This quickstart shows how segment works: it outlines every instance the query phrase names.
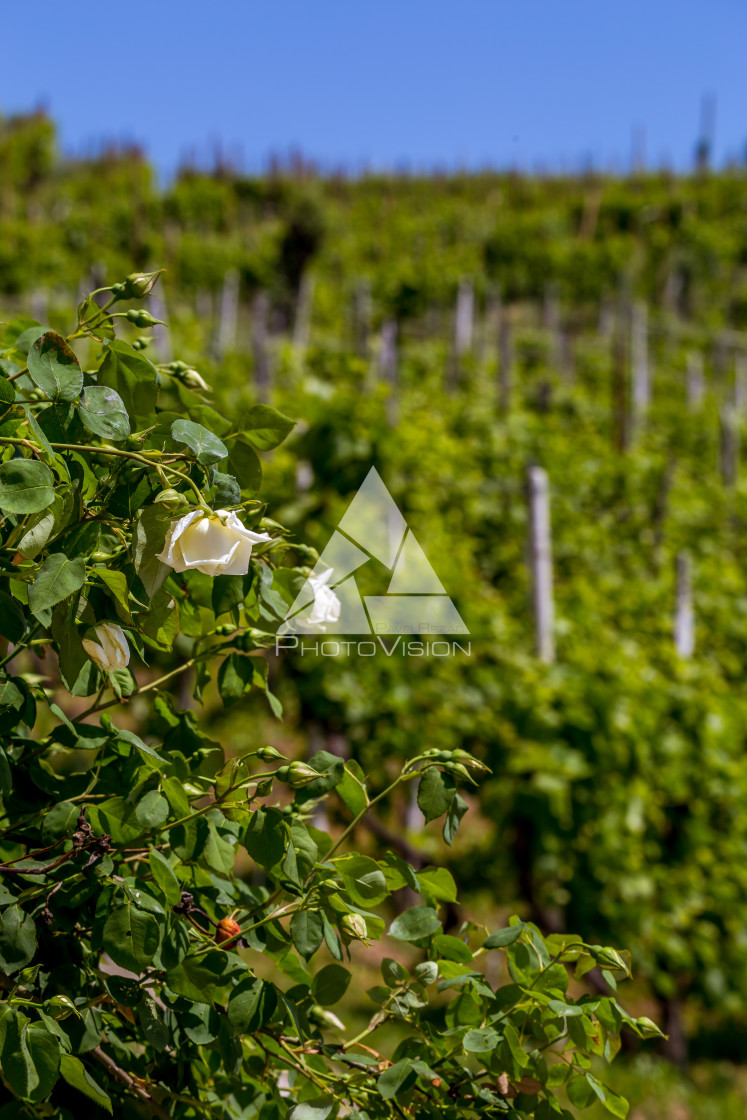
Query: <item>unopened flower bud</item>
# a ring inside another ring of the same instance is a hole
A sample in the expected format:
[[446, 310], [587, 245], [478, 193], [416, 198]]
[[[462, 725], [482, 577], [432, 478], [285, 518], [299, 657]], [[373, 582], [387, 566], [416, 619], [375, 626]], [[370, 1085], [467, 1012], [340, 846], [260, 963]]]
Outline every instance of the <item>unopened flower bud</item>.
[[339, 1018], [332, 1012], [318, 1005], [313, 1005], [308, 1012], [308, 1017], [310, 1021], [321, 1027], [326, 1027], [332, 1029], [345, 1030], [345, 1026]]
[[316, 779], [320, 776], [318, 772], [303, 762], [295, 761], [289, 764], [279, 767], [274, 776], [279, 780], [285, 782], [294, 788], [298, 788]]
[[289, 773], [287, 779], [288, 783], [294, 788], [298, 788], [307, 784], [319, 778], [319, 772], [303, 762], [295, 761], [288, 766]]
[[180, 504], [184, 499], [184, 495], [172, 488], [168, 488], [158, 493], [153, 502], [167, 504], [175, 503]]
[[150, 339], [142, 337], [138, 337], [131, 344], [133, 349], [138, 350], [144, 350], [149, 345]]
[[124, 668], [129, 664], [130, 652], [127, 641], [122, 629], [118, 624], [110, 622], [102, 622], [94, 627], [96, 641], [84, 638], [82, 644], [84, 651], [102, 670], [109, 671]]
[[73, 1002], [68, 996], [62, 995], [53, 996], [45, 1005], [44, 1009], [48, 1015], [56, 1021], [60, 1021], [66, 1019], [72, 1014], [79, 1014]]
[[154, 317], [147, 311], [143, 309], [131, 309], [126, 312], [126, 319], [137, 326], [142, 328], [162, 324], [163, 321], [159, 320]]
[[187, 369], [182, 375], [181, 379], [185, 386], [193, 390], [204, 392], [209, 392], [211, 388], [205, 381], [198, 371], [191, 369]]
[[285, 757], [273, 747], [268, 745], [259, 749], [256, 753], [256, 756], [262, 761], [267, 762], [277, 760]]
[[131, 273], [127, 278], [123, 285], [125, 289], [125, 298], [134, 299], [142, 298], [150, 292], [155, 284], [162, 269], [151, 273]]
[[349, 913], [343, 916], [340, 924], [342, 930], [355, 940], [366, 941], [367, 937], [367, 928], [365, 920], [361, 915], [353, 913]]

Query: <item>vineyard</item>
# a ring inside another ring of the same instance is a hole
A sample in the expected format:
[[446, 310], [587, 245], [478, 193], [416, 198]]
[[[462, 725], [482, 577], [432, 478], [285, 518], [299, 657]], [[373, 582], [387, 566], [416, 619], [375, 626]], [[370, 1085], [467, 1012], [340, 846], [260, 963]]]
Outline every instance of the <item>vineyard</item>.
[[[209, 430], [226, 455], [248, 513], [256, 556], [284, 528], [281, 562], [244, 586], [216, 583], [196, 571], [183, 586], [172, 575], [146, 612], [140, 599], [149, 581], [137, 565], [137, 583], [118, 557], [120, 544], [74, 530], [76, 545], [112, 571], [97, 578], [93, 603], [146, 635], [138, 688], [167, 678], [152, 711], [121, 677], [109, 703], [121, 727], [116, 767], [97, 777], [90, 814], [95, 833], [129, 845], [164, 814], [205, 813], [165, 788], [176, 776], [208, 796], [202, 761], [218, 743], [230, 754], [220, 805], [270, 743], [305, 777], [274, 800], [268, 789], [265, 822], [293, 797], [294, 824], [319, 847], [289, 896], [334, 855], [352, 814], [357, 822], [356, 781], [372, 805], [352, 836], [360, 855], [393, 869], [376, 902], [402, 932], [419, 903], [440, 913], [436, 948], [449, 1009], [428, 1006], [410, 987], [410, 1009], [424, 1038], [430, 1023], [462, 1038], [479, 1060], [490, 1049], [488, 1006], [552, 968], [574, 967], [565, 1022], [583, 1056], [571, 1081], [557, 1074], [558, 1103], [540, 1102], [542, 1049], [556, 1037], [541, 999], [532, 1015], [534, 1047], [521, 1025], [499, 1057], [517, 1089], [502, 1093], [499, 1078], [480, 1106], [406, 1096], [443, 1061], [443, 1077], [458, 1077], [454, 1056], [408, 1049], [397, 1017], [384, 1021], [382, 1049], [397, 1054], [382, 1114], [364, 1098], [349, 1097], [361, 1116], [628, 1115], [636, 1120], [741, 1119], [747, 1103], [747, 476], [739, 444], [747, 433], [747, 180], [743, 172], [536, 179], [517, 174], [321, 178], [301, 162], [250, 178], [227, 166], [182, 169], [163, 189], [138, 150], [106, 150], [86, 161], [63, 160], [43, 114], [0, 121], [0, 338], [2, 408], [9, 385], [27, 386], [19, 407], [32, 411], [48, 332], [75, 340], [75, 352], [93, 387], [111, 387], [133, 423], [119, 432], [87, 416], [88, 379], [73, 430], [55, 405], [27, 430], [48, 467], [78, 483], [87, 503], [105, 489], [113, 533], [141, 508], [182, 516], [195, 485], [210, 496], [204, 517], [233, 491], [185, 424]], [[365, 650], [345, 631], [283, 642], [273, 636], [373, 465], [469, 630], [443, 655], [420, 656], [392, 635], [376, 636]], [[75, 620], [34, 607], [22, 564], [60, 553], [13, 522], [2, 529], [6, 641], [19, 643], [17, 600], [58, 643], [46, 658], [31, 639], [13, 669], [30, 680], [27, 696], [5, 683], [1, 708], [19, 710], [45, 678], [63, 724], [43, 734], [72, 747], [61, 691], [83, 671], [61, 639]], [[339, 932], [349, 948], [356, 982], [322, 1005], [333, 1005], [354, 1036], [397, 988], [433, 929], [401, 935], [402, 963], [361, 935]], [[285, 1117], [281, 1097], [257, 1098], [262, 1061], [251, 1057], [253, 1094], [228, 1102], [233, 1041], [201, 1011], [187, 1033], [193, 1042], [218, 1038], [223, 1066], [205, 1100], [216, 1111], [193, 1110], [194, 1085], [168, 1102], [141, 1089], [121, 1114]], [[258, 834], [237, 858], [238, 894], [215, 887], [238, 835], [239, 808], [221, 822], [209, 820], [215, 854], [197, 884], [216, 922], [222, 908], [263, 904], [287, 883]], [[19, 887], [12, 865], [64, 835], [63, 822], [23, 833], [36, 802], [24, 784], [18, 807], [0, 767], [8, 836], [0, 843], [0, 905]], [[93, 437], [157, 461], [171, 497], [155, 498], [155, 484], [97, 474], [99, 490], [65, 455]], [[129, 786], [156, 791], [134, 764], [149, 766], [149, 734], [176, 748], [183, 739], [185, 772], [167, 772], [162, 797], [138, 812], [137, 827], [120, 813], [114, 830], [95, 796], [119, 798]], [[323, 941], [291, 939], [300, 957], [292, 964], [281, 926], [247, 951], [267, 956], [256, 973], [311, 985], [309, 959]], [[487, 983], [471, 991], [475, 930], [496, 930], [491, 947], [511, 950], [483, 967]], [[173, 906], [184, 906], [172, 865], [150, 841], [150, 873]], [[194, 654], [208, 634], [230, 642], [240, 617], [246, 630], [219, 669]], [[23, 778], [68, 804], [83, 798], [76, 774]], [[0, 1118], [75, 1115], [73, 1102], [43, 1114], [27, 1103], [45, 1096], [14, 1091]], [[157, 406], [123, 371], [133, 354], [159, 371]], [[251, 1031], [260, 998], [238, 983], [232, 1026]], [[181, 1013], [166, 984], [139, 1023]], [[342, 872], [347, 914], [363, 911], [371, 897]], [[101, 1105], [62, 1044], [67, 1083]], [[295, 1120], [337, 1115], [315, 1089]], [[24, 453], [16, 420], [0, 419], [0, 442]], [[99, 684], [68, 688], [82, 707], [100, 702]], [[209, 981], [186, 974], [171, 988], [181, 1000]], [[583, 1011], [583, 998], [605, 1005], [599, 1013], [606, 1042]], [[130, 973], [143, 963], [130, 948], [109, 955]], [[142, 1028], [165, 1065], [168, 1047], [154, 1026]], [[623, 1052], [596, 1092], [596, 1075], [620, 1045]], [[326, 969], [335, 969], [334, 935], [324, 928]], [[196, 860], [194, 840], [182, 839], [179, 859]], [[246, 671], [246, 652], [261, 653], [263, 668]], [[170, 623], [166, 600], [178, 600], [179, 625]], [[129, 1011], [131, 991], [107, 986]], [[541, 964], [531, 973], [528, 929]], [[403, 778], [419, 759], [420, 785]], [[236, 437], [235, 417], [255, 417]]]

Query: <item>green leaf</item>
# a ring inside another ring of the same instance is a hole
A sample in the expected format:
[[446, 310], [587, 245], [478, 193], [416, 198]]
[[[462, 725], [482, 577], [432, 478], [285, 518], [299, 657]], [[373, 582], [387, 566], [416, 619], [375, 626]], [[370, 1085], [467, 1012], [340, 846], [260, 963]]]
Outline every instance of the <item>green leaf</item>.
[[241, 982], [232, 992], [228, 1002], [227, 1012], [230, 1023], [241, 1033], [255, 1033], [267, 1025], [275, 1011], [278, 1002], [276, 989], [272, 983], [252, 977]]
[[130, 904], [116, 908], [109, 916], [103, 929], [103, 947], [116, 964], [138, 974], [151, 964], [159, 945], [160, 933], [158, 922], [153, 915]]
[[48, 507], [54, 500], [53, 477], [48, 467], [41, 463], [25, 459], [13, 459], [0, 464], [0, 509], [4, 512], [25, 514], [38, 512]]
[[81, 399], [79, 413], [82, 422], [90, 431], [104, 439], [114, 442], [125, 440], [130, 434], [130, 421], [122, 399], [116, 391], [106, 385], [86, 386]]
[[323, 1006], [330, 1006], [336, 1004], [344, 995], [352, 978], [351, 972], [338, 964], [332, 963], [322, 968], [312, 979], [312, 992], [317, 1003]]
[[368, 797], [365, 784], [352, 769], [352, 764], [348, 762], [345, 766], [345, 772], [341, 780], [336, 785], [336, 792], [352, 815], [356, 816], [368, 806]]
[[271, 808], [264, 810], [255, 810], [250, 818], [243, 840], [243, 844], [251, 858], [262, 867], [269, 871], [280, 863], [284, 856], [289, 844], [288, 828], [284, 818], [277, 809]]
[[214, 578], [212, 588], [212, 608], [216, 617], [231, 610], [243, 603], [245, 596], [245, 581], [248, 577], [238, 575], [234, 576], [223, 575]]
[[243, 433], [258, 448], [265, 451], [275, 448], [284, 441], [297, 423], [270, 406], [258, 403], [250, 408], [247, 414], [243, 417], [240, 425]]
[[499, 1036], [496, 1031], [491, 1028], [482, 1028], [468, 1031], [465, 1035], [463, 1041], [464, 1048], [467, 1052], [474, 1053], [486, 1053], [494, 1050], [497, 1046], [499, 1042]]
[[50, 506], [32, 516], [26, 523], [23, 534], [17, 543], [18, 551], [27, 559], [34, 559], [42, 550], [69, 522], [76, 505], [74, 493], [68, 486], [63, 489], [58, 489]]
[[419, 890], [430, 903], [439, 902], [455, 902], [457, 898], [457, 887], [452, 875], [446, 867], [428, 867], [418, 873]]
[[61, 1057], [60, 1072], [63, 1078], [69, 1085], [82, 1093], [113, 1116], [111, 1099], [93, 1078], [81, 1060], [74, 1055], [63, 1053]]
[[397, 939], [407, 941], [415, 941], [429, 936], [441, 930], [441, 923], [435, 910], [426, 906], [416, 906], [399, 915], [392, 923], [389, 930], [389, 935]]
[[388, 987], [396, 987], [405, 983], [409, 980], [409, 974], [406, 968], [397, 961], [390, 958], [384, 958], [381, 965], [381, 970], [384, 981]]
[[139, 1025], [145, 1040], [158, 1051], [162, 1051], [167, 1047], [170, 1035], [167, 1027], [160, 1015], [156, 1003], [146, 995], [138, 1005], [137, 1016]]
[[71, 561], [62, 553], [53, 553], [47, 557], [42, 564], [35, 581], [29, 590], [29, 606], [33, 614], [38, 617], [40, 613], [69, 597], [82, 587], [85, 580], [85, 560], [81, 557]]
[[335, 861], [335, 866], [342, 879], [343, 883], [353, 902], [360, 906], [365, 907], [376, 905], [384, 900], [389, 893], [384, 873], [375, 861], [369, 857], [354, 852]]
[[98, 383], [115, 390], [121, 399], [128, 415], [136, 419], [141, 418], [147, 421], [154, 419], [157, 397], [157, 372], [155, 366], [139, 351], [134, 350], [128, 343], [121, 341], [112, 341], [107, 344], [104, 359], [98, 373]]
[[186, 998], [201, 1003], [211, 1003], [220, 998], [222, 989], [230, 982], [229, 957], [223, 950], [214, 949], [195, 957], [185, 957], [178, 965], [167, 972], [166, 983], [173, 992]]
[[7, 405], [12, 404], [16, 397], [16, 394], [12, 384], [7, 379], [5, 376], [0, 376], [0, 404]]
[[297, 952], [308, 961], [322, 944], [324, 933], [323, 921], [321, 911], [301, 910], [293, 914], [290, 924], [290, 930], [293, 943]]
[[228, 463], [230, 471], [237, 479], [242, 492], [256, 493], [260, 488], [262, 476], [262, 470], [260, 460], [254, 447], [241, 435], [232, 440], [228, 440], [227, 445], [229, 458]]
[[413, 1066], [413, 1061], [407, 1057], [397, 1062], [380, 1075], [377, 1082], [377, 1087], [381, 1096], [386, 1100], [406, 1092], [413, 1087], [417, 1079], [417, 1073]]
[[150, 790], [144, 794], [135, 807], [135, 818], [140, 826], [146, 829], [156, 828], [165, 822], [169, 814], [169, 807], [167, 799], [160, 794], [158, 790]]
[[22, 607], [18, 600], [6, 592], [0, 589], [0, 634], [15, 643], [19, 642], [25, 633], [26, 625], [25, 615]]
[[242, 654], [232, 653], [221, 664], [218, 674], [218, 688], [224, 704], [227, 708], [240, 699], [252, 686], [254, 675], [254, 659]]
[[179, 903], [181, 896], [181, 888], [178, 880], [169, 862], [164, 855], [152, 846], [149, 852], [149, 863], [154, 879], [163, 892], [167, 902], [172, 906]]
[[605, 1098], [603, 1102], [606, 1109], [613, 1115], [623, 1120], [627, 1117], [629, 1110], [629, 1102], [623, 1097], [605, 1085], [604, 1088]]
[[[598, 1095], [596, 1089], [592, 1083], [593, 1079], [587, 1074], [579, 1074], [572, 1077], [568, 1083], [567, 1088], [568, 1097], [572, 1104], [577, 1107], [582, 1109], [590, 1106], [597, 1099]], [[604, 1100], [604, 1096], [600, 1099]]]
[[443, 828], [443, 837], [447, 844], [451, 845], [458, 829], [461, 821], [468, 809], [467, 804], [459, 793], [455, 793], [448, 810]]
[[48, 397], [55, 400], [74, 401], [79, 397], [83, 386], [83, 375], [76, 356], [64, 338], [53, 331], [47, 331], [35, 340], [28, 353], [28, 365], [29, 375], [40, 390]]
[[338, 1106], [338, 1102], [332, 1096], [324, 1095], [297, 1104], [288, 1115], [288, 1120], [326, 1120]]
[[521, 922], [502, 929], [491, 934], [483, 943], [483, 947], [487, 949], [494, 949], [503, 948], [514, 943], [518, 940], [525, 928], [525, 924]]
[[33, 1023], [24, 1027], [25, 1043], [30, 1060], [32, 1070], [37, 1082], [29, 1095], [31, 1100], [36, 1102], [44, 1100], [51, 1092], [58, 1078], [60, 1070], [60, 1046], [58, 1040], [39, 1024]]
[[38, 1083], [38, 1079], [33, 1068], [26, 1040], [26, 1027], [29, 1021], [25, 1016], [10, 1009], [5, 1003], [0, 1008], [0, 1029], [2, 1040], [2, 1072], [5, 1080], [13, 1091], [20, 1097], [28, 1097]]
[[449, 774], [443, 773], [434, 766], [426, 770], [419, 784], [417, 798], [417, 803], [423, 814], [427, 824], [447, 812], [453, 800], [456, 788], [454, 780]]
[[439, 934], [434, 938], [433, 945], [434, 949], [439, 956], [447, 960], [463, 963], [469, 963], [473, 958], [473, 953], [469, 946], [461, 939], [447, 934]]
[[107, 990], [114, 1000], [123, 1007], [136, 1007], [143, 997], [143, 991], [138, 981], [125, 977], [113, 975], [107, 975], [104, 982]]
[[173, 422], [171, 429], [172, 436], [175, 441], [186, 444], [193, 452], [198, 462], [204, 465], [210, 465], [228, 456], [228, 450], [221, 440], [205, 427], [192, 421], [184, 419], [179, 419]]
[[434, 961], [424, 961], [417, 965], [414, 970], [414, 975], [418, 982], [426, 986], [433, 983], [438, 979], [439, 971], [439, 965]]
[[134, 565], [147, 596], [151, 599], [167, 577], [171, 569], [156, 557], [163, 550], [167, 533], [173, 519], [171, 514], [161, 506], [154, 504], [145, 507], [136, 521], [132, 540]]
[[34, 956], [36, 949], [36, 930], [32, 918], [16, 905], [11, 905], [0, 914], [0, 971], [7, 975], [14, 973], [27, 966]]
[[241, 489], [236, 478], [232, 475], [214, 471], [211, 475], [211, 482], [216, 488], [215, 496], [211, 501], [212, 507], [216, 509], [229, 508], [241, 504]]

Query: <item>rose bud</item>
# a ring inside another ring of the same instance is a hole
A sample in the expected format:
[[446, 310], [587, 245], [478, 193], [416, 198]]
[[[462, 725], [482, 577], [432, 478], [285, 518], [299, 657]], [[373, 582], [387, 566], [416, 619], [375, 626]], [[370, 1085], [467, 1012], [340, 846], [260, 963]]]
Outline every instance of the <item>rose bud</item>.
[[122, 628], [117, 624], [110, 622], [103, 622], [94, 626], [94, 631], [97, 641], [90, 639], [82, 639], [82, 646], [90, 658], [101, 668], [106, 671], [124, 668], [129, 664], [130, 656], [130, 650]]

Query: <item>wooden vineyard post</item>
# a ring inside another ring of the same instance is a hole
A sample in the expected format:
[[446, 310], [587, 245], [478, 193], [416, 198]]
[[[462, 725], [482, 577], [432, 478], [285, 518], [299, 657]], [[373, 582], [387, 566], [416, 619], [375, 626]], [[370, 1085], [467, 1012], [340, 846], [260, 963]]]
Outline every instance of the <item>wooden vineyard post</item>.
[[686, 391], [688, 408], [692, 411], [697, 411], [702, 405], [705, 391], [703, 355], [697, 351], [692, 351], [687, 354], [686, 381]]
[[239, 290], [240, 280], [238, 270], [231, 269], [226, 272], [220, 299], [220, 304], [217, 343], [215, 349], [216, 360], [222, 359], [228, 352], [235, 350], [237, 338], [239, 303]]
[[549, 483], [547, 474], [541, 467], [531, 466], [528, 471], [528, 489], [530, 544], [529, 552], [535, 629], [535, 645], [537, 655], [542, 662], [549, 664], [555, 661], [553, 583]]
[[564, 329], [559, 332], [558, 339], [558, 370], [562, 379], [566, 385], [573, 385], [575, 378], [574, 337], [569, 329]]
[[503, 308], [500, 315], [498, 337], [499, 358], [498, 367], [498, 400], [500, 412], [504, 415], [508, 415], [511, 404], [514, 356], [512, 324], [507, 310]]
[[633, 410], [636, 426], [642, 426], [649, 408], [651, 392], [648, 347], [648, 312], [646, 304], [641, 301], [635, 301], [631, 307], [630, 328], [631, 390]]
[[598, 323], [598, 334], [601, 340], [610, 340], [614, 334], [615, 326], [615, 307], [614, 300], [609, 296], [604, 296], [600, 304]]
[[207, 289], [199, 289], [195, 294], [195, 312], [198, 319], [204, 326], [205, 336], [209, 337], [212, 332], [212, 328], [214, 313], [214, 300], [213, 293]]
[[458, 290], [455, 324], [455, 349], [459, 359], [471, 351], [473, 343], [474, 327], [474, 288], [471, 279], [467, 278], [461, 281]]
[[720, 466], [722, 479], [727, 488], [733, 488], [738, 480], [740, 447], [738, 421], [734, 407], [731, 403], [727, 403], [722, 406], [720, 416]]
[[474, 335], [474, 287], [471, 279], [465, 278], [460, 281], [457, 296], [454, 325], [454, 354], [449, 377], [449, 387], [452, 391], [457, 388], [463, 369], [464, 358], [472, 351]]
[[676, 560], [676, 603], [674, 623], [674, 641], [677, 654], [684, 659], [689, 659], [693, 654], [695, 646], [695, 633], [694, 614], [692, 596], [692, 582], [691, 559], [690, 554], [686, 552], [680, 552]]
[[46, 290], [37, 288], [31, 293], [30, 300], [30, 306], [32, 317], [42, 324], [48, 323], [48, 306], [49, 305], [48, 294]]
[[734, 407], [738, 417], [744, 413], [747, 406], [747, 355], [741, 351], [737, 351], [734, 356], [734, 372], [733, 399]]
[[366, 280], [358, 280], [355, 285], [353, 296], [353, 339], [355, 352], [360, 358], [369, 359], [369, 337], [371, 325], [371, 292], [370, 283]]
[[627, 342], [624, 331], [617, 329], [612, 336], [612, 422], [613, 436], [616, 449], [623, 453], [628, 450], [630, 441], [629, 393], [627, 359]]
[[478, 334], [476, 349], [476, 363], [478, 367], [482, 368], [488, 358], [492, 339], [497, 339], [499, 325], [502, 315], [502, 308], [501, 291], [499, 286], [489, 286], [486, 295], [484, 312], [482, 316], [481, 328]]
[[252, 303], [251, 336], [254, 365], [254, 382], [259, 399], [266, 402], [269, 396], [271, 379], [270, 364], [267, 341], [268, 332], [269, 298], [265, 291], [260, 290], [255, 293]]
[[389, 393], [386, 403], [387, 420], [390, 426], [394, 426], [397, 422], [398, 412], [397, 392], [398, 370], [397, 336], [398, 332], [396, 319], [387, 319], [382, 323], [379, 359], [379, 368], [381, 377], [389, 387]]
[[302, 276], [297, 297], [293, 333], [293, 346], [300, 364], [303, 364], [310, 337], [313, 304], [314, 286], [314, 277], [307, 271]]

